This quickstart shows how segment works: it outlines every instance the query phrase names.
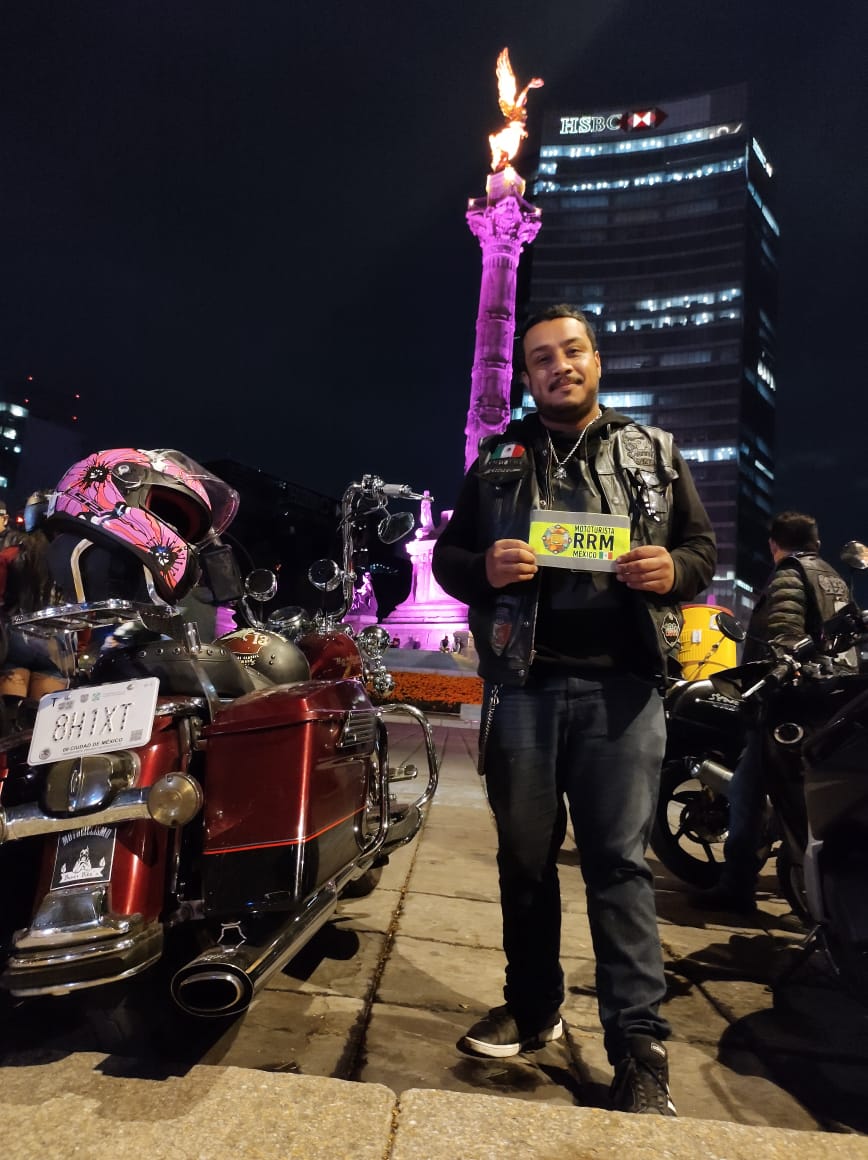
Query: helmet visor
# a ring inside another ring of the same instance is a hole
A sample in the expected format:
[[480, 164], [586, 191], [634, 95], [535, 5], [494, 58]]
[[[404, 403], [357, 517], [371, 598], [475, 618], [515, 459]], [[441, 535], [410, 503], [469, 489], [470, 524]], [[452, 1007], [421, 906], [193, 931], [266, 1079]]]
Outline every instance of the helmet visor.
[[239, 496], [235, 490], [196, 461], [183, 453], [172, 449], [157, 449], [147, 452], [149, 456], [162, 458], [171, 462], [194, 479], [204, 488], [211, 506], [211, 526], [217, 535], [221, 534], [229, 525], [235, 517], [239, 504]]

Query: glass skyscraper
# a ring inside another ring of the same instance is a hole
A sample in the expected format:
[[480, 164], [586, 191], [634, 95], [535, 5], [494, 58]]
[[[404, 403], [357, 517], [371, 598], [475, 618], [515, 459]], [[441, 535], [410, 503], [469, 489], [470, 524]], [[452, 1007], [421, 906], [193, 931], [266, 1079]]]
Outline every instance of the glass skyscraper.
[[[647, 107], [548, 112], [543, 125], [538, 169], [530, 192], [542, 212], [542, 228], [529, 253], [528, 312], [560, 301], [580, 306], [595, 324], [603, 363], [601, 400], [640, 421], [670, 429], [687, 460], [718, 536], [719, 560], [709, 598], [744, 617], [771, 567], [767, 530], [773, 496], [778, 225], [773, 214], [774, 170], [748, 125], [746, 88], [739, 86]], [[514, 414], [533, 406], [528, 395]]]

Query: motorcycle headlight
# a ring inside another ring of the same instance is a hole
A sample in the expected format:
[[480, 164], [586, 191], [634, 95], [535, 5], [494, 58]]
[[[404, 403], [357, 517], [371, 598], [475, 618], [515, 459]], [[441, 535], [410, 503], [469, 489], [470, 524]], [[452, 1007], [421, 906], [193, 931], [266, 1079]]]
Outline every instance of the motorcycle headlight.
[[58, 815], [91, 812], [111, 803], [118, 792], [135, 784], [140, 768], [138, 755], [132, 751], [119, 750], [115, 752], [84, 755], [54, 763], [48, 770], [42, 797], [46, 812]]

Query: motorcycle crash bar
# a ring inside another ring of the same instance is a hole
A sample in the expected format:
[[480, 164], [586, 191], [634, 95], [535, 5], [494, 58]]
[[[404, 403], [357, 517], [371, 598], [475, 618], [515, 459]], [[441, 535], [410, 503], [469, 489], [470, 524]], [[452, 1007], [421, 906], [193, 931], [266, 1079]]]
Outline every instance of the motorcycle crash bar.
[[202, 808], [204, 797], [199, 783], [186, 773], [175, 771], [164, 775], [151, 787], [122, 790], [108, 803], [93, 811], [72, 813], [62, 816], [47, 814], [36, 805], [28, 804], [7, 809], [0, 807], [0, 845], [25, 838], [80, 829], [92, 825], [115, 825], [123, 822], [149, 819], [170, 828], [186, 825]]

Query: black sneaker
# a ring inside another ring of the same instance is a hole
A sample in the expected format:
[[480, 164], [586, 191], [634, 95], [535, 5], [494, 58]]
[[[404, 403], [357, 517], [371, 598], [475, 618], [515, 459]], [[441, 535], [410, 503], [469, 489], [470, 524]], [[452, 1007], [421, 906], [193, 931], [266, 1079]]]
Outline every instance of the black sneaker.
[[489, 1011], [488, 1015], [474, 1024], [458, 1044], [476, 1054], [497, 1058], [511, 1057], [523, 1051], [541, 1048], [545, 1043], [560, 1039], [563, 1034], [563, 1022], [557, 1014], [552, 1024], [529, 1036], [521, 1036], [517, 1024], [508, 1007], [504, 1005]]
[[676, 1109], [669, 1092], [668, 1081], [668, 1060], [666, 1050], [662, 1043], [648, 1036], [633, 1036], [628, 1042], [628, 1055], [617, 1064], [609, 1096], [612, 1110], [632, 1113], [676, 1116]]

